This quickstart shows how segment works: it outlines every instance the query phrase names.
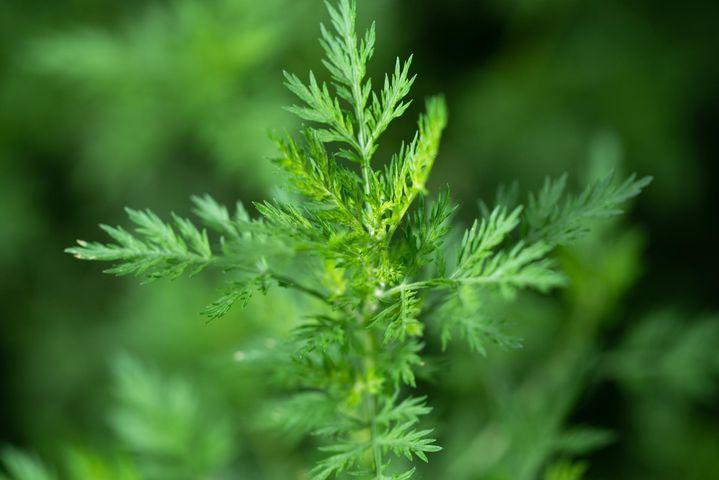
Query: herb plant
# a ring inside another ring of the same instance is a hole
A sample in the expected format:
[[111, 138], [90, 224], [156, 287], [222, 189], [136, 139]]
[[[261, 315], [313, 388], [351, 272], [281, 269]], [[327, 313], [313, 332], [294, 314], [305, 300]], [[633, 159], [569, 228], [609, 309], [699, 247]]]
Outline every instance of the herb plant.
[[280, 154], [275, 162], [288, 176], [284, 199], [256, 203], [256, 219], [239, 202], [232, 213], [209, 196], [192, 198], [201, 226], [175, 214], [168, 223], [150, 211], [126, 210], [136, 231], [101, 225], [115, 243], [80, 242], [67, 251], [80, 259], [115, 262], [107, 273], [139, 276], [149, 280], [197, 274], [209, 268], [222, 270], [229, 279], [221, 297], [203, 311], [211, 319], [222, 317], [235, 303], [245, 304], [254, 294], [276, 286], [296, 290], [314, 299], [312, 310], [302, 319], [282, 350], [285, 360], [273, 365], [286, 399], [277, 413], [287, 428], [325, 437], [324, 454], [311, 471], [313, 480], [321, 480], [351, 474], [362, 478], [403, 480], [413, 477], [412, 459], [428, 460], [428, 454], [439, 451], [431, 429], [420, 426], [420, 418], [431, 412], [426, 397], [413, 395], [418, 370], [425, 365], [423, 351], [428, 323], [437, 328], [443, 348], [457, 336], [482, 353], [489, 341], [510, 348], [519, 344], [492, 314], [492, 302], [510, 300], [518, 290], [549, 291], [567, 282], [551, 255], [556, 246], [573, 242], [587, 231], [593, 220], [620, 214], [619, 205], [638, 194], [651, 179], [630, 177], [618, 183], [612, 175], [591, 184], [579, 196], [566, 195], [566, 177], [549, 181], [522, 206], [506, 191], [458, 236], [452, 219], [457, 208], [446, 189], [432, 198], [425, 189], [448, 117], [442, 97], [428, 99], [415, 136], [381, 167], [376, 154], [382, 133], [409, 108], [408, 94], [415, 78], [410, 73], [411, 58], [399, 61], [377, 91], [365, 72], [375, 47], [374, 24], [361, 36], [355, 30], [356, 6], [354, 0], [341, 0], [328, 8], [332, 25], [321, 28], [321, 43], [331, 80], [323, 84], [311, 72], [307, 83], [286, 72], [286, 85], [300, 101], [289, 109], [306, 122], [299, 139], [289, 134], [275, 138]]

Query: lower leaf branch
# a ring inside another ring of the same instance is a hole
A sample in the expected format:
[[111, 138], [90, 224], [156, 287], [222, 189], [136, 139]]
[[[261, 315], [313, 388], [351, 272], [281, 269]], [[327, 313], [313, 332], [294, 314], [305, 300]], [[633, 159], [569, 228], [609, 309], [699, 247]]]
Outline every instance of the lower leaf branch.
[[319, 291], [310, 287], [306, 286], [291, 278], [283, 275], [272, 272], [269, 272], [269, 275], [276, 280], [281, 287], [292, 288], [318, 299], [329, 305], [333, 305], [326, 295]]

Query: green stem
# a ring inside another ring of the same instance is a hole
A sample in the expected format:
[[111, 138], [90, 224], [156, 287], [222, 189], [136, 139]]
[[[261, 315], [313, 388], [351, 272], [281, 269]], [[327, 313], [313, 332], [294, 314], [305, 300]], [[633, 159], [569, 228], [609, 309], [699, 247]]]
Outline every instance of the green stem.
[[431, 287], [437, 287], [454, 282], [447, 279], [438, 278], [434, 279], [407, 283], [402, 283], [381, 293], [381, 298], [387, 298], [401, 293], [407, 290], [418, 290]]
[[289, 277], [283, 276], [283, 275], [270, 272], [269, 275], [273, 278], [282, 286], [288, 288], [293, 288], [304, 293], [314, 297], [332, 306], [332, 304], [328, 298], [322, 293], [310, 287], [308, 287], [299, 283], [295, 280]]
[[370, 401], [371, 429], [371, 440], [373, 447], [373, 458], [375, 470], [375, 476], [377, 480], [382, 480], [382, 467], [383, 463], [381, 446], [377, 440], [378, 436], [376, 417], [376, 404], [374, 396], [371, 396]]
[[367, 197], [370, 195], [369, 172], [370, 168], [370, 163], [369, 159], [362, 158], [362, 169], [364, 188], [364, 192]]
[[[365, 380], [369, 378], [369, 372], [376, 370], [376, 357], [378, 350], [377, 340], [371, 328], [368, 328], [368, 324], [373, 314], [372, 310], [368, 306], [373, 304], [377, 300], [371, 296], [364, 301], [361, 318], [362, 326], [364, 330], [363, 343], [364, 348], [362, 364], [365, 376]], [[380, 434], [376, 420], [377, 412], [377, 408], [376, 393], [369, 390], [365, 396], [367, 418], [367, 422], [370, 427], [370, 441], [372, 449], [374, 472], [374, 478], [377, 480], [382, 480], [383, 455], [381, 446], [378, 441]]]

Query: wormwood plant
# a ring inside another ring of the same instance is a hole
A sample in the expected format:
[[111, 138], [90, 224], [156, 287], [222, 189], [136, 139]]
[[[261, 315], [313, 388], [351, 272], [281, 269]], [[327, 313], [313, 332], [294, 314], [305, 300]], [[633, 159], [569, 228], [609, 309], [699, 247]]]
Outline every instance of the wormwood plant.
[[299, 291], [315, 299], [315, 309], [301, 320], [288, 342], [287, 361], [276, 366], [287, 394], [282, 417], [289, 427], [325, 437], [324, 456], [311, 471], [314, 480], [353, 474], [361, 478], [405, 480], [413, 476], [412, 460], [440, 450], [430, 430], [419, 426], [420, 418], [430, 412], [426, 397], [412, 395], [416, 371], [423, 363], [425, 324], [437, 325], [444, 348], [455, 336], [466, 340], [471, 348], [483, 352], [487, 341], [514, 348], [518, 341], [504, 332], [488, 306], [498, 298], [509, 299], [519, 290], [529, 289], [546, 292], [567, 282], [550, 255], [556, 246], [569, 243], [585, 233], [594, 219], [619, 214], [618, 205], [639, 193], [651, 180], [632, 177], [617, 183], [612, 175], [590, 185], [578, 196], [565, 195], [566, 177], [549, 181], [521, 207], [510, 195], [501, 195], [496, 206], [483, 208], [483, 214], [458, 237], [451, 235], [455, 208], [446, 189], [430, 200], [425, 189], [448, 117], [442, 97], [429, 98], [415, 134], [381, 169], [374, 158], [382, 133], [411, 105], [407, 97], [415, 77], [409, 74], [411, 59], [398, 60], [377, 91], [365, 73], [375, 45], [374, 24], [361, 36], [355, 31], [355, 1], [339, 0], [336, 6], [328, 6], [332, 27], [321, 27], [321, 42], [331, 82], [322, 84], [311, 72], [307, 84], [292, 74], [285, 74], [287, 86], [301, 101], [289, 109], [306, 122], [299, 139], [287, 134], [276, 139], [280, 153], [275, 163], [288, 174], [294, 198], [255, 203], [259, 217], [253, 218], [239, 202], [232, 213], [209, 196], [192, 198], [202, 227], [174, 213], [169, 224], [150, 211], [126, 210], [136, 231], [101, 225], [115, 243], [82, 242], [67, 250], [79, 259], [116, 262], [107, 273], [139, 276], [150, 280], [196, 274], [208, 268], [221, 269], [230, 279], [222, 295], [203, 312], [212, 319], [223, 316], [235, 303], [245, 304], [255, 292], [278, 286]]

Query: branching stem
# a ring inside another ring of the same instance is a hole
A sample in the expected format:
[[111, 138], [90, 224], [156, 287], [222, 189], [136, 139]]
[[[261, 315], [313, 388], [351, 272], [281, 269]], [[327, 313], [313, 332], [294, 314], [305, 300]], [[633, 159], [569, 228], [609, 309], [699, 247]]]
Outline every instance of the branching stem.
[[288, 288], [293, 288], [304, 293], [320, 300], [329, 305], [333, 305], [332, 304], [326, 295], [325, 295], [319, 291], [301, 284], [295, 280], [289, 277], [279, 274], [270, 271], [269, 275], [273, 278], [282, 286]]

